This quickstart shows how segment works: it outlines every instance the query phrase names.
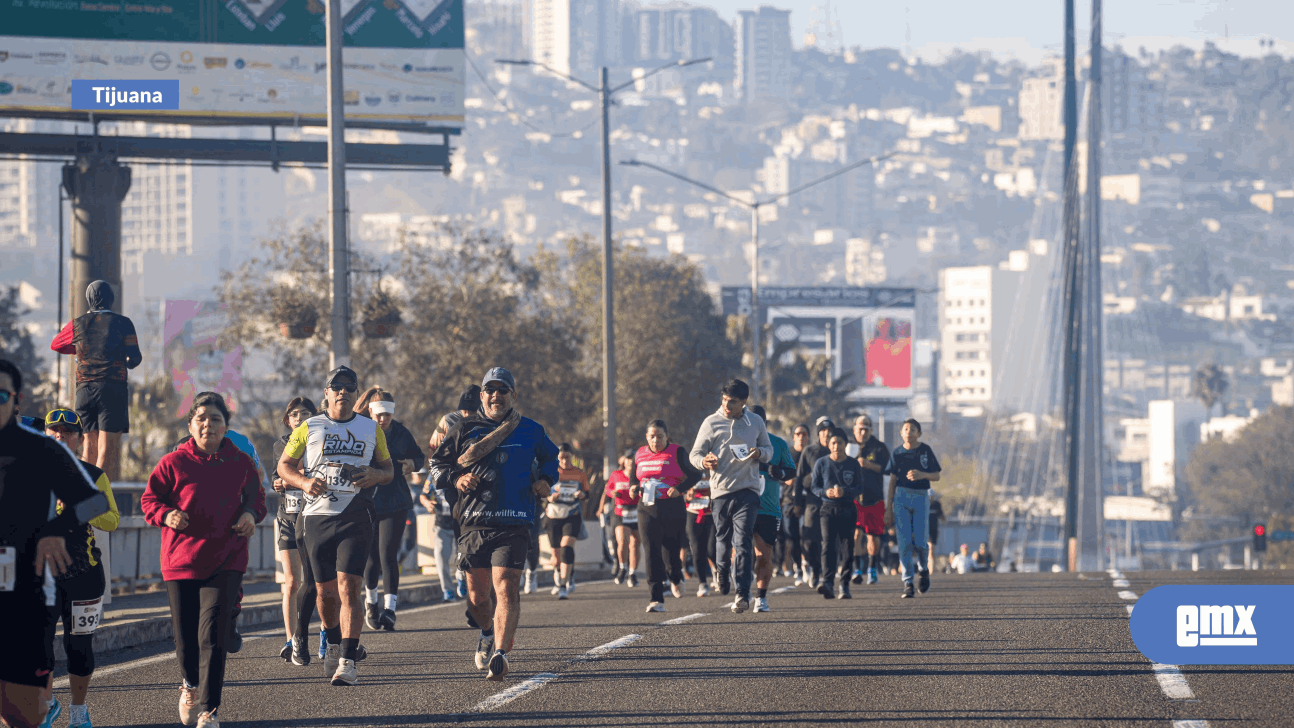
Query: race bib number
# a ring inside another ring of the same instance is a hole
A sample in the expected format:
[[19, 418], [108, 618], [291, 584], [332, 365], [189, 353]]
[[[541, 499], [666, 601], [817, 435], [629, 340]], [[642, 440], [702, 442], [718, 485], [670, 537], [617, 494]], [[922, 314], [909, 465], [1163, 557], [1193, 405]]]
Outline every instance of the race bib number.
[[744, 460], [749, 457], [751, 450], [749, 446], [743, 443], [733, 443], [730, 447], [734, 457], [739, 460]]
[[655, 498], [660, 498], [665, 497], [670, 486], [659, 479], [651, 478], [643, 481], [642, 486], [645, 491], [649, 489], [653, 492]]
[[0, 548], [0, 592], [12, 592], [15, 587], [16, 566], [17, 558], [16, 547], [4, 546]]
[[695, 497], [688, 503], [687, 510], [694, 513], [700, 513], [710, 507], [710, 497]]
[[92, 635], [99, 625], [102, 617], [102, 597], [88, 601], [73, 601], [71, 611], [73, 627], [72, 634], [77, 635]]
[[571, 481], [561, 481], [555, 487], [559, 501], [567, 503], [573, 503], [577, 498], [577, 494], [579, 490], [579, 483]]
[[284, 511], [287, 514], [296, 514], [300, 512], [303, 500], [300, 491], [288, 489], [283, 493]]
[[638, 523], [638, 512], [636, 507], [634, 508], [622, 508], [621, 520], [624, 525], [633, 525]]
[[344, 472], [342, 463], [328, 463], [324, 465], [323, 471], [325, 482], [329, 492], [341, 494], [354, 494], [359, 492], [359, 488], [350, 479]]

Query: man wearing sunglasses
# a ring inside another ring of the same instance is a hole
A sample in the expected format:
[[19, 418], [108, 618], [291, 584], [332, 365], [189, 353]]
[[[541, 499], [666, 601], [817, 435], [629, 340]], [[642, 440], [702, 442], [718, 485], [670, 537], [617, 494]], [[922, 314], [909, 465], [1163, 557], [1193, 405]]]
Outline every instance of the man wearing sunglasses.
[[477, 669], [487, 670], [487, 680], [500, 681], [509, 673], [507, 653], [511, 649], [520, 614], [520, 580], [531, 542], [530, 536], [538, 497], [546, 498], [559, 478], [557, 458], [558, 449], [539, 424], [520, 415], [515, 408], [517, 393], [514, 377], [506, 368], [490, 368], [481, 383], [480, 408], [452, 427], [429, 460], [429, 483], [439, 490], [456, 490], [458, 494], [452, 513], [460, 525], [460, 566], [467, 575], [469, 613], [481, 629], [475, 656]]
[[[357, 416], [354, 409], [358, 396], [357, 373], [343, 365], [330, 372], [325, 382], [325, 412], [305, 421], [291, 435], [276, 469], [287, 486], [306, 492], [305, 504], [297, 521], [318, 592], [317, 605], [328, 643], [324, 661], [325, 675], [336, 687], [357, 684], [356, 660], [360, 659], [360, 635], [363, 627], [364, 605], [361, 586], [373, 535], [375, 516], [372, 487], [392, 481], [395, 471], [382, 430], [373, 419]], [[298, 469], [304, 459], [304, 473]]]
[[[9, 726], [35, 726], [43, 721], [50, 707], [45, 696], [52, 685], [53, 655], [48, 615], [55, 598], [54, 578], [64, 574], [73, 561], [69, 551], [84, 543], [86, 525], [93, 519], [109, 511], [108, 498], [94, 487], [88, 475], [64, 445], [18, 422], [17, 407], [23, 384], [21, 371], [11, 362], [0, 358], [0, 612], [10, 626], [0, 664], [0, 719]], [[65, 504], [60, 514], [51, 518], [52, 497]]]

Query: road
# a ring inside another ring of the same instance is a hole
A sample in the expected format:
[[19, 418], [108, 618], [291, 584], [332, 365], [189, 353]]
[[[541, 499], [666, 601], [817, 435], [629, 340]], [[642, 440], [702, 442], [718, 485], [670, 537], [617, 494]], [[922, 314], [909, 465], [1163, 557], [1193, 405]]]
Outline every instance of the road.
[[[646, 590], [604, 583], [582, 583], [570, 600], [560, 602], [546, 593], [524, 599], [521, 631], [511, 657], [512, 673], [505, 683], [487, 682], [471, 661], [476, 632], [467, 629], [461, 604], [405, 610], [396, 633], [364, 634], [370, 657], [360, 665], [360, 684], [352, 689], [330, 686], [318, 661], [301, 669], [278, 659], [281, 632], [262, 632], [231, 659], [221, 716], [226, 725], [271, 726], [725, 726], [898, 724], [941, 725], [1007, 725], [1294, 726], [1294, 667], [1181, 667], [1181, 675], [1157, 675], [1130, 640], [1127, 605], [1151, 587], [1168, 583], [1290, 583], [1282, 572], [1128, 572], [1126, 586], [1104, 573], [935, 575], [932, 591], [911, 600], [900, 600], [898, 577], [884, 577], [878, 586], [855, 586], [853, 601], [828, 601], [803, 587], [770, 596], [772, 613], [733, 615], [719, 597], [668, 599], [666, 614], [644, 614]], [[177, 726], [177, 667], [170, 653], [158, 647], [103, 658], [89, 698], [95, 725]]]

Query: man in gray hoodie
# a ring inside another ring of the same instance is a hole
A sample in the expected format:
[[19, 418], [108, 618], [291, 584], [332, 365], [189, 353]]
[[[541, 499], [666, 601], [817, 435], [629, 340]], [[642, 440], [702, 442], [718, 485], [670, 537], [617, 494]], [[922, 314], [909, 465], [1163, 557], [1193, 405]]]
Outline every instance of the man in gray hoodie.
[[718, 555], [717, 569], [720, 592], [725, 596], [731, 591], [730, 570], [735, 549], [735, 576], [737, 595], [731, 609], [739, 615], [749, 607], [751, 586], [753, 579], [753, 533], [764, 483], [759, 471], [760, 463], [770, 463], [774, 452], [763, 419], [745, 408], [750, 388], [745, 382], [735, 379], [721, 387], [721, 408], [702, 423], [690, 452], [690, 461], [695, 467], [708, 471]]

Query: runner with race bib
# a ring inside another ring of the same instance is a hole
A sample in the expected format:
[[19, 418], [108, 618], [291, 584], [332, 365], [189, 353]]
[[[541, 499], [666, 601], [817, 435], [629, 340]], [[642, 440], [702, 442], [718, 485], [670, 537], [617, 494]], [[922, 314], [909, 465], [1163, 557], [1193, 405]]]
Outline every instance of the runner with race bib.
[[554, 557], [554, 585], [552, 593], [560, 599], [566, 599], [573, 588], [573, 576], [575, 560], [575, 544], [581, 532], [583, 521], [580, 503], [589, 497], [588, 475], [573, 465], [573, 452], [570, 444], [562, 443], [558, 450], [559, 481], [553, 484], [545, 509], [548, 522], [548, 538]]
[[615, 584], [627, 583], [630, 588], [636, 586], [639, 544], [638, 508], [640, 497], [635, 493], [631, 493], [630, 474], [634, 467], [634, 450], [628, 450], [619, 458], [620, 469], [611, 474], [604, 490], [600, 512], [610, 511], [608, 524], [612, 529], [616, 539], [618, 566], [613, 580]]
[[[652, 591], [646, 612], [664, 612], [664, 595], [667, 582], [676, 598], [682, 595], [683, 565], [680, 556], [685, 528], [686, 512], [683, 497], [701, 478], [700, 472], [690, 464], [678, 445], [670, 442], [666, 423], [662, 420], [652, 420], [646, 430], [646, 445], [637, 450], [634, 469], [631, 475], [631, 493], [642, 497], [638, 507], [639, 531], [647, 558], [647, 578]], [[667, 570], [665, 560], [667, 553], [670, 562]]]

